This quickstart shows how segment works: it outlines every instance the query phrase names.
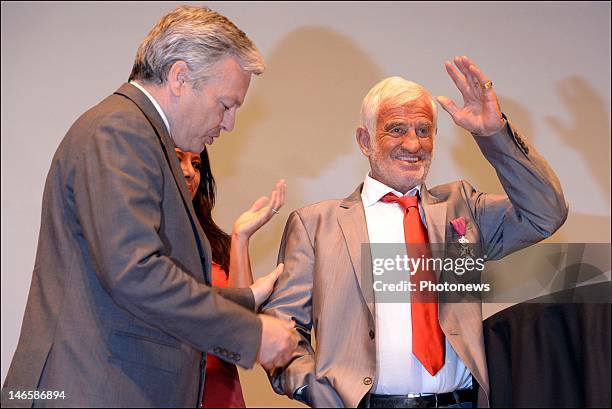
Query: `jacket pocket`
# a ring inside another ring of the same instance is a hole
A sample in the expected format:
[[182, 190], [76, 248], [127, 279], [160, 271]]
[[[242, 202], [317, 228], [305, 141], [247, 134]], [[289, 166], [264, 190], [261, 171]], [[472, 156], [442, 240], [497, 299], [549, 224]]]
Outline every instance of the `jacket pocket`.
[[125, 331], [114, 330], [111, 336], [110, 348], [111, 350], [111, 360], [116, 360], [158, 369], [175, 374], [178, 374], [181, 361], [181, 351], [177, 346], [165, 341]]

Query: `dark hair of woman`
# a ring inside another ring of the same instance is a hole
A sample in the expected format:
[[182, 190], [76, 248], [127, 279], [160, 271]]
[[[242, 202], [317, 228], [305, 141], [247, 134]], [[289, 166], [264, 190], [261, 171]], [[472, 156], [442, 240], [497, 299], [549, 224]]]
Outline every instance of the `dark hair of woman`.
[[200, 158], [201, 162], [200, 173], [200, 183], [196, 192], [193, 202], [194, 209], [201, 225], [210, 243], [212, 252], [212, 257], [214, 262], [220, 265], [227, 275], [229, 274], [229, 265], [230, 255], [231, 237], [218, 226], [217, 226], [212, 217], [212, 210], [215, 204], [216, 184], [212, 173], [208, 154], [206, 148], [201, 153]]

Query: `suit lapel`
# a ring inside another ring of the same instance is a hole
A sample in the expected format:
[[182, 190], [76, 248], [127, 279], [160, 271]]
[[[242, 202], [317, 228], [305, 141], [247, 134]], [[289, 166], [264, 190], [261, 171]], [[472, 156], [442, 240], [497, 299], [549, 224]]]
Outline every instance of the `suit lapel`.
[[340, 207], [345, 209], [338, 218], [338, 222], [342, 231], [356, 278], [360, 288], [361, 292], [369, 310], [373, 318], [374, 310], [374, 297], [371, 266], [372, 268], [371, 253], [364, 209], [360, 193], [361, 195], [362, 183], [352, 194], [341, 202]]
[[[147, 96], [136, 87], [125, 82], [115, 93], [123, 96], [134, 102], [143, 113], [154, 129], [160, 141], [165, 157], [180, 193], [181, 197], [189, 216], [198, 246], [201, 258], [212, 261], [212, 254], [210, 244], [206, 236], [201, 227], [194, 210], [190, 194], [181, 169], [175, 150], [175, 144], [170, 136], [163, 120], [156, 109]], [[203, 262], [206, 283], [211, 284], [211, 262]]]
[[[446, 248], [446, 233], [448, 224], [447, 221], [447, 202], [437, 198], [429, 192], [424, 183], [421, 190], [422, 198], [422, 205], [425, 213], [427, 224], [428, 236], [430, 243], [440, 243], [432, 247], [432, 257], [437, 258], [445, 258], [447, 253]], [[440, 300], [438, 314], [440, 325], [447, 339], [464, 363], [469, 364], [470, 361], [466, 361], [465, 349], [461, 343], [461, 332], [460, 327], [457, 323], [455, 314], [465, 306], [461, 303], [446, 303]], [[439, 281], [442, 273], [442, 272], [437, 269], [436, 274]]]
[[446, 221], [447, 205], [446, 201], [442, 201], [431, 194], [427, 189], [424, 183], [421, 190], [421, 201], [427, 224], [427, 229], [429, 241], [431, 243], [445, 243], [446, 239], [446, 233], [447, 225]]
[[[431, 245], [432, 257], [437, 258], [444, 258], [446, 255], [446, 232], [447, 224], [446, 220], [447, 214], [447, 205], [446, 201], [441, 200], [432, 195], [427, 189], [424, 183], [421, 188], [421, 204], [426, 218], [428, 238]], [[436, 271], [437, 278], [440, 277], [441, 271]]]

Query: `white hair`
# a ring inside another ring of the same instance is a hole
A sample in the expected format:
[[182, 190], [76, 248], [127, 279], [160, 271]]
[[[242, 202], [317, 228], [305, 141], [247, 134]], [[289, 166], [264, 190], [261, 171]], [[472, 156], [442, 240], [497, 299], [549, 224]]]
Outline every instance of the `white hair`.
[[382, 80], [373, 87], [363, 99], [361, 110], [361, 117], [362, 125], [368, 132], [371, 139], [375, 136], [377, 121], [380, 106], [385, 103], [390, 103], [394, 106], [401, 106], [418, 99], [425, 97], [429, 100], [432, 108], [434, 131], [437, 127], [437, 106], [431, 94], [422, 86], [414, 82], [406, 80], [398, 76], [394, 76]]

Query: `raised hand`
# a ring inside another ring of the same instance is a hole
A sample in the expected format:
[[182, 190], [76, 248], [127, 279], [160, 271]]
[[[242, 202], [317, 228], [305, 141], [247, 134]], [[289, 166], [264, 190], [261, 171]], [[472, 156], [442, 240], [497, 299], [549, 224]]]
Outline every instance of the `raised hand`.
[[242, 240], [248, 240], [253, 233], [270, 220], [275, 213], [283, 206], [285, 198], [285, 183], [283, 179], [276, 183], [275, 189], [271, 193], [270, 198], [262, 196], [254, 202], [250, 209], [240, 215], [233, 225], [232, 235]]
[[451, 116], [457, 125], [476, 135], [485, 136], [490, 136], [500, 131], [505, 123], [503, 119], [498, 100], [491, 82], [479, 68], [466, 56], [454, 57], [454, 67], [449, 60], [445, 62], [446, 70], [462, 95], [464, 104], [463, 108], [459, 108], [451, 98], [443, 96], [437, 97], [438, 102]]
[[241, 288], [249, 286], [253, 283], [253, 277], [252, 273], [248, 247], [250, 238], [257, 230], [271, 219], [274, 214], [283, 206], [285, 198], [285, 183], [283, 179], [276, 183], [275, 189], [271, 193], [270, 198], [266, 197], [261, 197], [254, 202], [250, 209], [240, 215], [234, 223], [231, 239], [230, 258], [229, 287]]

